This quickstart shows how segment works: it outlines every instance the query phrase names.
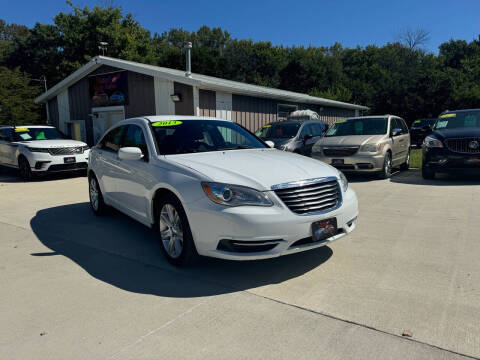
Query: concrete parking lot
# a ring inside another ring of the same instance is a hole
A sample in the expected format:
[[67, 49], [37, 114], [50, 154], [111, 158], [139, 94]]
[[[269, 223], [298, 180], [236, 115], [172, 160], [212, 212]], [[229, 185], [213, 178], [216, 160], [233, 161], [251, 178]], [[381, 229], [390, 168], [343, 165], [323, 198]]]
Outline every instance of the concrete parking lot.
[[[417, 170], [396, 174], [389, 180], [351, 178], [350, 185], [357, 191], [360, 207], [360, 218], [355, 232], [328, 247], [277, 259], [245, 263], [203, 259], [191, 269], [177, 269], [165, 262], [153, 231], [117, 212], [105, 217], [95, 217], [89, 210], [86, 177], [57, 177], [24, 183], [8, 170], [0, 168], [0, 359], [184, 359], [251, 358], [274, 359], [451, 359], [480, 358], [480, 178], [446, 177], [433, 181], [424, 181]], [[401, 337], [404, 331], [411, 332], [412, 338]]]

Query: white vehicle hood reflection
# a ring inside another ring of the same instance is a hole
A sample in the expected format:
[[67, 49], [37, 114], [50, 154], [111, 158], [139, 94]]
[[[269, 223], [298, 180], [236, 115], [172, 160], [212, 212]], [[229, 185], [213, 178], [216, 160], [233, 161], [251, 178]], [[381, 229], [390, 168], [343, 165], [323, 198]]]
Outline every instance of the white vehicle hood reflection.
[[212, 181], [247, 186], [263, 191], [270, 190], [272, 185], [308, 179], [333, 176], [337, 177], [338, 171], [325, 163], [300, 155], [273, 149], [246, 149], [240, 150], [219, 151], [173, 155], [167, 155], [166, 158], [201, 173]]

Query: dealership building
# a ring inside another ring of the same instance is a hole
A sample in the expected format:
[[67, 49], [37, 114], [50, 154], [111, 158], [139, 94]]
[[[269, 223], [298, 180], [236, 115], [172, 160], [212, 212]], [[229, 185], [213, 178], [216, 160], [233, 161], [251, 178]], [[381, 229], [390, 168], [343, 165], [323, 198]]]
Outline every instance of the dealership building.
[[34, 100], [38, 103], [47, 103], [48, 122], [73, 138], [86, 141], [90, 145], [95, 144], [106, 130], [115, 123], [126, 118], [138, 117], [150, 115], [192, 115], [216, 117], [234, 121], [253, 131], [270, 122], [285, 119], [292, 111], [309, 109], [318, 113], [321, 120], [332, 123], [339, 119], [359, 115], [368, 107], [310, 96], [305, 94], [270, 88], [177, 70], [102, 56], [98, 56]]

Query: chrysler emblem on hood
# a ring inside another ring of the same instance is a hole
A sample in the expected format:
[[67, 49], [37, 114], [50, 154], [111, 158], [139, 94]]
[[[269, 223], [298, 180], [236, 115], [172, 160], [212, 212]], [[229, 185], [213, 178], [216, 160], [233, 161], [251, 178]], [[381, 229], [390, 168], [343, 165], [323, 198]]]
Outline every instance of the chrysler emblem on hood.
[[468, 146], [469, 146], [470, 149], [474, 150], [478, 150], [480, 146], [479, 142], [475, 140], [474, 140], [470, 142]]

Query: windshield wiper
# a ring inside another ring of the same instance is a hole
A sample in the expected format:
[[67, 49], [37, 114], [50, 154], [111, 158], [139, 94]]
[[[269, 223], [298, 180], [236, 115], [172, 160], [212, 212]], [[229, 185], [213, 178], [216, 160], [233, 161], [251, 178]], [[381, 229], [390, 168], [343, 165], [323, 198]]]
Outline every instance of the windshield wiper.
[[234, 147], [220, 148], [219, 149], [220, 151], [229, 150], [246, 149], [252, 149], [255, 147], [250, 147], [239, 145], [238, 145]]

